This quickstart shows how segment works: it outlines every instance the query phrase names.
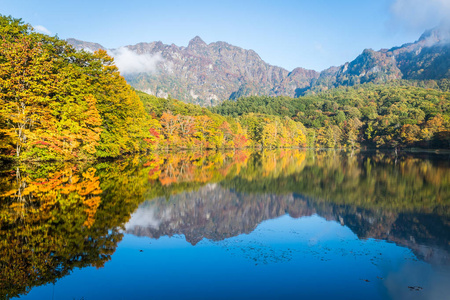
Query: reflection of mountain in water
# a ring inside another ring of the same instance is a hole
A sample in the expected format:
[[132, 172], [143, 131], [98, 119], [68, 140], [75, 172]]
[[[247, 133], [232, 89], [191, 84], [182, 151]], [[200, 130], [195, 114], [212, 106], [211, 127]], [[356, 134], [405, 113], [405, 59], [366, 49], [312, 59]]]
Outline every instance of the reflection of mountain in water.
[[246, 194], [223, 188], [215, 184], [210, 184], [195, 192], [183, 193], [173, 196], [168, 200], [164, 198], [159, 198], [143, 203], [133, 215], [126, 227], [127, 233], [153, 238], [183, 234], [188, 242], [194, 245], [204, 238], [217, 241], [242, 234], [252, 232], [262, 221], [275, 218], [288, 213], [291, 217], [296, 218], [317, 214], [330, 221], [336, 221], [348, 227], [360, 238], [368, 238], [383, 239], [410, 248], [419, 258], [431, 263], [444, 264], [450, 264], [449, 248], [450, 234], [450, 228], [446, 218], [429, 214], [397, 213], [380, 210], [367, 210], [359, 209], [349, 205], [339, 205], [321, 202], [306, 198], [293, 193], [280, 195], [268, 194]]
[[146, 202], [139, 207], [138, 211], [134, 213], [126, 226], [127, 232], [135, 235], [156, 238], [167, 235], [184, 234], [188, 242], [194, 245], [204, 238], [217, 241], [244, 233], [251, 233], [260, 222], [280, 216], [288, 213], [294, 216], [304, 216], [314, 214], [314, 210], [308, 207], [306, 201], [295, 200], [292, 194], [282, 195], [255, 195], [240, 194], [220, 187], [214, 184], [209, 184], [195, 192], [179, 194], [171, 197], [169, 201], [164, 198], [159, 198]]
[[445, 217], [430, 214], [404, 213], [399, 214], [381, 210], [376, 211], [362, 210], [356, 210], [349, 206], [344, 207], [336, 206], [333, 209], [335, 214], [360, 238], [364, 239], [368, 238], [383, 239], [411, 249], [418, 258], [430, 263], [437, 264], [450, 264], [450, 249], [449, 245], [450, 237], [450, 225]]

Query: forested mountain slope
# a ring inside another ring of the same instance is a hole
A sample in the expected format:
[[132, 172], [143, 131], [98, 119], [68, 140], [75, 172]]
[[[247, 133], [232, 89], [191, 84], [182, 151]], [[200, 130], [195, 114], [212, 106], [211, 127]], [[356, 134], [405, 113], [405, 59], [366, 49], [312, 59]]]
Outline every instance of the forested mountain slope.
[[308, 138], [308, 145], [312, 147], [358, 147], [362, 145], [372, 147], [403, 147], [450, 148], [450, 93], [435, 90], [409, 86], [392, 86], [367, 84], [350, 87], [341, 87], [317, 94], [297, 98], [281, 97], [254, 96], [241, 98], [236, 101], [228, 100], [211, 110], [225, 116], [232, 116], [240, 118], [253, 114], [264, 114], [287, 118], [300, 122], [306, 127]]

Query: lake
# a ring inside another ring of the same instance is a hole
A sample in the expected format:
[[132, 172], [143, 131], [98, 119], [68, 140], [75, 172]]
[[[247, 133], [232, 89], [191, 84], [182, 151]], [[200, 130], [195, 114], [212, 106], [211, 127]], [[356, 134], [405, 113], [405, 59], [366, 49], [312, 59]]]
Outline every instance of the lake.
[[191, 153], [187, 152], [153, 154], [148, 156], [135, 156], [113, 161], [45, 163], [2, 167], [0, 177], [0, 299], [205, 299], [449, 299], [450, 289], [450, 154], [370, 152], [280, 150], [274, 151], [245, 151]]

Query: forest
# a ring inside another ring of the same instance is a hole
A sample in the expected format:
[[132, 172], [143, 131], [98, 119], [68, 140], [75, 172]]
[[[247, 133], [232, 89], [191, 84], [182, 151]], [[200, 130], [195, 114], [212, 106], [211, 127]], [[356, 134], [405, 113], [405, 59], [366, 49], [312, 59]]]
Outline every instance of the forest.
[[93, 53], [77, 52], [63, 40], [34, 32], [30, 26], [10, 17], [0, 17], [0, 152], [3, 157], [24, 160], [84, 160], [96, 157], [115, 157], [124, 153], [141, 151], [151, 147], [148, 141], [150, 137], [147, 115], [139, 98], [119, 73], [112, 60], [104, 51]]
[[270, 115], [291, 119], [302, 124], [306, 127], [307, 143], [309, 147], [340, 148], [358, 148], [362, 147], [379, 148], [414, 147], [450, 149], [450, 93], [432, 89], [401, 85], [385, 85], [365, 84], [353, 87], [341, 87], [317, 94], [297, 98], [253, 96], [232, 101], [228, 100], [211, 110], [223, 115], [244, 118], [252, 114], [261, 114]]
[[132, 153], [148, 153], [156, 150], [193, 149], [205, 150], [255, 148], [408, 148], [413, 147], [450, 149], [450, 93], [446, 79], [437, 83], [397, 82], [385, 85], [366, 84], [332, 89], [297, 98], [256, 96], [227, 100], [215, 107], [207, 108], [168, 98], [158, 98], [133, 89], [120, 74], [111, 57], [103, 50], [95, 52], [77, 51], [63, 40], [35, 32], [31, 26], [11, 17], [0, 16], [0, 159], [30, 161], [71, 160], [91, 160], [99, 158], [112, 158]]

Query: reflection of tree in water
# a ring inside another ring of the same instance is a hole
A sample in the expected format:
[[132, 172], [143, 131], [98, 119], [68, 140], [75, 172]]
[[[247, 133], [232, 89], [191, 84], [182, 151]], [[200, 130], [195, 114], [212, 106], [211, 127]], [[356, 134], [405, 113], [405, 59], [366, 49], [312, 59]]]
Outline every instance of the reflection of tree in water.
[[290, 165], [274, 174], [270, 173], [265, 177], [263, 169], [251, 166], [263, 165], [269, 155], [252, 155], [248, 161], [248, 167], [242, 169], [239, 175], [229, 180], [221, 182], [222, 186], [245, 193], [295, 193], [314, 198], [320, 201], [371, 209], [388, 209], [398, 212], [412, 211], [444, 214], [450, 216], [450, 164], [446, 157], [435, 157], [430, 155], [429, 159], [423, 159], [412, 156], [395, 157], [381, 153], [372, 153], [352, 155], [345, 152], [329, 151], [309, 152], [300, 169]]
[[124, 160], [98, 162], [94, 164], [50, 163], [39, 165], [22, 165], [17, 169], [12, 167], [0, 172], [0, 298], [10, 298], [29, 292], [33, 287], [56, 281], [69, 273], [75, 268], [90, 266], [101, 267], [110, 259], [123, 235], [122, 228], [145, 197], [150, 198], [167, 195], [189, 189], [195, 189], [211, 180], [219, 181], [229, 174], [237, 171], [236, 163], [244, 164], [247, 157], [246, 151], [227, 153], [187, 153], [156, 155], [148, 157], [130, 157]]
[[[132, 157], [121, 161], [77, 164], [58, 163], [19, 167], [0, 172], [0, 296], [8, 298], [28, 292], [32, 287], [54, 281], [68, 274], [76, 267], [94, 266], [101, 267], [110, 258], [122, 237], [120, 229], [144, 199], [153, 200], [142, 205], [126, 227], [130, 233], [155, 237], [183, 233], [193, 245], [205, 237], [215, 241], [251, 231], [262, 221], [288, 213], [295, 218], [317, 213], [329, 220], [335, 220], [350, 227], [361, 238], [383, 238], [409, 247], [427, 261], [441, 260], [448, 254], [449, 228], [450, 174], [447, 160], [421, 159], [409, 156], [395, 158], [384, 154], [348, 154], [341, 152], [305, 152], [294, 150], [257, 152], [244, 151], [228, 152], [159, 154], [148, 157]], [[135, 221], [140, 212], [142, 218]]]
[[[1, 173], [0, 210], [0, 279], [0, 298], [11, 298], [30, 291], [32, 287], [51, 282], [68, 274], [75, 268], [90, 266], [101, 267], [110, 259], [123, 235], [119, 229], [128, 219], [130, 214], [142, 199], [143, 189], [138, 190], [141, 195], [141, 199], [128, 198], [130, 195], [120, 176], [121, 171], [126, 171], [126, 167], [119, 163], [111, 165], [107, 164], [99, 165], [95, 168], [78, 166], [71, 164], [20, 167], [16, 172], [8, 171]], [[118, 180], [115, 194], [103, 195], [103, 190], [108, 187], [109, 180]], [[140, 180], [142, 174], [138, 173], [126, 178], [127, 183], [137, 183], [135, 179]], [[102, 174], [106, 168], [109, 175]]]

